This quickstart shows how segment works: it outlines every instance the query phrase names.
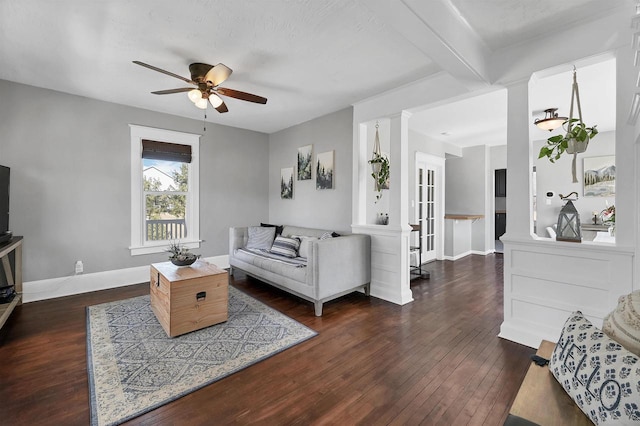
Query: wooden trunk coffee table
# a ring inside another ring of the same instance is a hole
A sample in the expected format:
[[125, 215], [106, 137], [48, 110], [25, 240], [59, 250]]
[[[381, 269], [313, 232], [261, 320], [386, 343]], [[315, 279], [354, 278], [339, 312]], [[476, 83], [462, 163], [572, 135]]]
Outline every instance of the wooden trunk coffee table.
[[150, 279], [150, 292], [151, 308], [169, 337], [173, 337], [226, 321], [228, 313], [228, 272], [214, 265], [199, 260], [189, 267], [178, 267], [169, 262], [151, 264]]

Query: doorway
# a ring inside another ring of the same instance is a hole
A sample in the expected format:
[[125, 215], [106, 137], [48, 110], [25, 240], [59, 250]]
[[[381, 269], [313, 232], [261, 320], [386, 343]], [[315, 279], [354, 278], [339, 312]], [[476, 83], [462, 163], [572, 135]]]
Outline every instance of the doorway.
[[421, 265], [438, 259], [443, 259], [444, 243], [444, 169], [445, 159], [424, 153], [416, 152], [416, 192], [415, 217], [422, 230], [421, 235], [422, 240], [415, 243], [420, 248], [418, 258]]

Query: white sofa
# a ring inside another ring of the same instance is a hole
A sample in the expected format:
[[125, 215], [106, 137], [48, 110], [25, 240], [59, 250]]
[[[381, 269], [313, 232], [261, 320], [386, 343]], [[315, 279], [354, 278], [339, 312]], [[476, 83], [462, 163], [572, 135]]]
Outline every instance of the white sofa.
[[[305, 249], [307, 255], [305, 263], [300, 257], [295, 259], [303, 265], [288, 264], [286, 260], [275, 257], [269, 258], [244, 250], [248, 241], [248, 227], [231, 227], [229, 233], [229, 254], [230, 274], [233, 275], [235, 269], [240, 270], [253, 277], [314, 303], [316, 316], [321, 316], [323, 303], [360, 289], [369, 294], [371, 264], [370, 235], [352, 234], [325, 239], [303, 240], [303, 244], [308, 245]], [[306, 236], [319, 238], [328, 232], [325, 230], [288, 226], [284, 226], [281, 236]]]

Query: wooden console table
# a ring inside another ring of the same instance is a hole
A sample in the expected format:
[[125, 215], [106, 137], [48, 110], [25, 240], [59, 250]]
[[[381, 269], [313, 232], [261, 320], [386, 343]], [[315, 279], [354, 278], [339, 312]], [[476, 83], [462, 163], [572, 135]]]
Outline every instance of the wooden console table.
[[[3, 326], [14, 308], [22, 303], [22, 245], [23, 237], [17, 235], [7, 242], [0, 245], [0, 258], [2, 263], [2, 267], [8, 285], [15, 285], [15, 290], [17, 294], [11, 302], [0, 305], [0, 329]], [[12, 271], [9, 255], [14, 252], [14, 271]]]

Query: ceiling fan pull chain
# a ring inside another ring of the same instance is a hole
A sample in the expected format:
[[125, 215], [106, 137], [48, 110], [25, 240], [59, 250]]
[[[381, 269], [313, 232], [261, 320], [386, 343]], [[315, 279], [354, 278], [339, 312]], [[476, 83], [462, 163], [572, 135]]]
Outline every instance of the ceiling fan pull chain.
[[205, 129], [202, 131], [206, 132], [206, 108], [204, 111], [203, 125], [203, 129]]

